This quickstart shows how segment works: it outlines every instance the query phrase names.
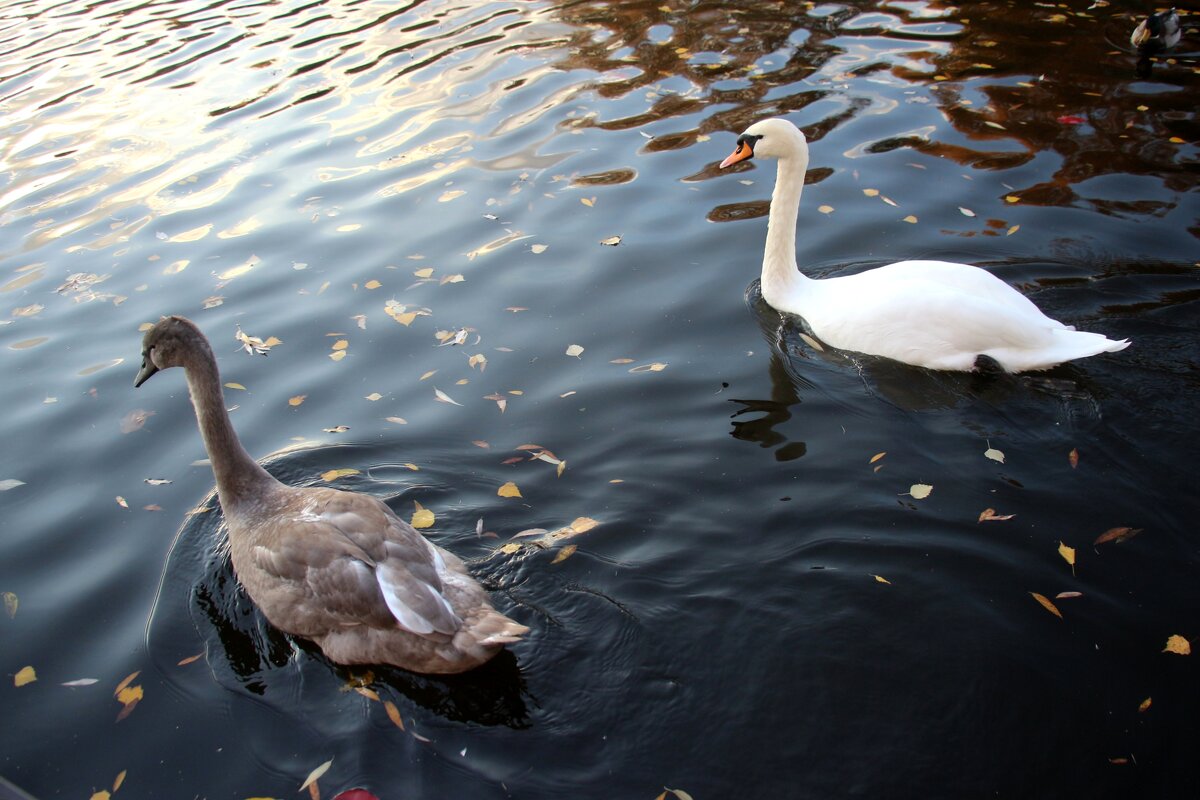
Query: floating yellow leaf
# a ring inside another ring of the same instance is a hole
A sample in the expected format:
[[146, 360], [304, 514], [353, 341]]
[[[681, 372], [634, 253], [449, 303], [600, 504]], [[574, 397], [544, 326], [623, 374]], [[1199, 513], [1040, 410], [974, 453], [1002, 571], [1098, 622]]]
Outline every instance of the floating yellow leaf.
[[116, 500], [117, 504], [124, 508], [129, 508], [128, 503], [123, 496], [116, 496], [115, 500]]
[[659, 362], [654, 362], [652, 363], [638, 366], [630, 369], [629, 372], [634, 374], [648, 372], [659, 372], [663, 370], [667, 367], [667, 364]]
[[1141, 702], [1138, 708], [1138, 712], [1143, 713], [1151, 707], [1152, 701], [1152, 697], [1148, 697]]
[[431, 277], [434, 273], [434, 269], [430, 267], [427, 267], [414, 271], [414, 276], [419, 278], [426, 279]]
[[1030, 592], [1034, 599], [1046, 609], [1062, 620], [1063, 616], [1054, 603], [1044, 596], [1035, 592]]
[[127, 770], [122, 770], [115, 778], [112, 790], [114, 793], [118, 791], [120, 787], [123, 783], [127, 774]]
[[333, 759], [330, 759], [313, 770], [301, 786], [298, 791], [303, 791], [316, 782], [328, 770], [332, 763]]
[[873, 464], [877, 462], [881, 459], [886, 456], [886, 450], [878, 453], [871, 457], [869, 461], [870, 464]]
[[339, 478], [352, 475], [359, 474], [360, 470], [353, 468], [343, 468], [339, 469], [335, 469], [324, 472], [320, 475], [321, 479], [327, 482], [331, 482]]
[[1077, 468], [1079, 461], [1079, 454], [1077, 449], [1073, 448], [1068, 455], [1068, 459], [1070, 464], [1072, 468]]
[[833, 206], [827, 205], [820, 205], [817, 210], [821, 213], [826, 214], [830, 214], [835, 210]]
[[1012, 519], [1015, 515], [1011, 514], [1007, 515], [998, 515], [994, 509], [989, 507], [979, 514], [978, 522], [989, 521], [1003, 521]]
[[872, 577], [878, 582], [886, 584], [891, 585], [889, 581], [885, 578], [879, 575], [872, 574]]
[[430, 377], [434, 375], [439, 370], [431, 370], [424, 373], [419, 379], [419, 381], [423, 381]]
[[374, 392], [364, 397], [371, 402], [375, 402], [382, 399], [382, 395], [378, 392]]
[[577, 550], [577, 544], [569, 544], [559, 550], [555, 557], [551, 562], [551, 564], [556, 564], [567, 559]]
[[288, 403], [291, 406], [295, 407], [301, 405], [305, 400], [307, 396], [305, 395], [297, 395], [289, 398]]
[[1003, 452], [989, 446], [984, 453], [985, 457], [1000, 463], [1004, 463], [1005, 457]]
[[379, 289], [382, 285], [380, 281], [373, 279], [368, 281], [364, 285], [364, 287], [369, 290]]
[[336, 362], [341, 360], [345, 358], [347, 351], [345, 350], [335, 350], [328, 354], [330, 358]]
[[595, 203], [595, 197], [591, 198], [581, 198], [581, 203], [588, 207], [593, 207]]
[[246, 388], [243, 384], [235, 382], [226, 382], [224, 385], [225, 388], [236, 390], [241, 390], [245, 392]]
[[466, 191], [462, 190], [447, 190], [438, 198], [438, 202], [442, 202], [442, 203], [451, 201], [466, 194]]
[[577, 534], [583, 533], [588, 531], [599, 525], [598, 521], [589, 517], [578, 517], [571, 523], [570, 527], [573, 532]]
[[194, 662], [198, 660], [203, 657], [203, 653], [199, 653], [194, 655], [186, 657], [182, 659], [177, 662], [177, 666], [185, 666]]
[[499, 548], [499, 552], [509, 555], [517, 552], [521, 549], [521, 545], [519, 543], [509, 542]]
[[108, 791], [104, 790], [99, 791], [95, 792], [90, 796], [89, 800], [110, 800], [111, 795]]
[[1074, 575], [1075, 559], [1075, 549], [1068, 546], [1064, 543], [1060, 541], [1058, 552], [1066, 562], [1072, 566], [1072, 572]]
[[394, 424], [407, 424], [407, 420], [403, 418], [395, 416], [385, 417], [385, 420]]
[[1015, 203], [1019, 202], [1020, 198], [1014, 195], [1005, 195], [1004, 200], [1008, 203]]
[[871, 188], [867, 188], [862, 190], [864, 194], [869, 197], [873, 197], [879, 195], [879, 190]]
[[16, 673], [14, 677], [14, 687], [22, 687], [37, 680], [35, 669], [31, 666], [25, 666]]
[[933, 489], [933, 485], [921, 484], [920, 483], [911, 485], [909, 493], [914, 499], [925, 499], [930, 495]]
[[918, 222], [918, 218], [914, 215], [908, 215], [901, 220], [911, 224], [914, 224]]
[[419, 502], [414, 501], [415, 508], [410, 523], [415, 528], [422, 529], [431, 527], [435, 522], [435, 513], [422, 506]]
[[403, 730], [405, 729], [401, 715], [397, 707], [391, 700], [384, 702], [385, 710], [389, 718], [399, 729]]
[[532, 244], [531, 247], [531, 251], [535, 254], [540, 254], [544, 252], [548, 249], [548, 245], [542, 244]]
[[337, 340], [331, 347], [332, 350], [337, 351], [344, 350], [348, 348], [349, 344], [348, 340], [342, 339]]
[[569, 356], [579, 358], [584, 351], [585, 348], [577, 344], [572, 344], [566, 348], [565, 354]]
[[1163, 652], [1167, 652], [1180, 655], [1189, 655], [1191, 651], [1189, 640], [1182, 636], [1178, 635], [1171, 635], [1168, 639]]
[[599, 243], [603, 245], [610, 246], [616, 246], [620, 244], [623, 238], [619, 235], [614, 235], [601, 240]]
[[522, 494], [516, 484], [510, 481], [503, 484], [497, 491], [498, 496], [505, 497], [522, 497]]

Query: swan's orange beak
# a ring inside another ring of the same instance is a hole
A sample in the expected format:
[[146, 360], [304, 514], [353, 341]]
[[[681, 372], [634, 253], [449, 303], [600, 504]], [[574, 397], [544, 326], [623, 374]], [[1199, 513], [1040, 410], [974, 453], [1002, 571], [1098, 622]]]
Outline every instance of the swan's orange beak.
[[754, 154], [752, 145], [746, 139], [739, 139], [735, 150], [726, 158], [721, 163], [719, 167], [723, 169], [739, 162], [752, 158]]

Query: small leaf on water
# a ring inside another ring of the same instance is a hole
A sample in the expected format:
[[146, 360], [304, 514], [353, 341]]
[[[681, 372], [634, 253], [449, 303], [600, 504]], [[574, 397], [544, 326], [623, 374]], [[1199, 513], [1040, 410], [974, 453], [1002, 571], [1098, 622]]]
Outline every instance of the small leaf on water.
[[389, 700], [384, 702], [384, 708], [390, 720], [401, 730], [405, 730], [402, 717], [395, 703]]
[[347, 354], [347, 350], [334, 350], [328, 354], [330, 359], [336, 362], [343, 360]]
[[26, 482], [15, 479], [8, 479], [0, 480], [0, 491], [7, 491], [20, 486], [25, 485]]
[[246, 388], [243, 384], [235, 382], [226, 382], [223, 387], [234, 390], [241, 390], [245, 392]]
[[1075, 591], [1063, 591], [1056, 594], [1055, 599], [1071, 599], [1081, 597], [1082, 593]]
[[172, 483], [172, 481], [168, 479], [148, 479], [144, 479], [145, 483], [152, 486], [166, 485]]
[[364, 287], [369, 290], [379, 289], [382, 285], [380, 281], [373, 279], [368, 281], [364, 285]]
[[382, 395], [378, 392], [374, 392], [364, 397], [369, 401], [374, 402], [382, 399]]
[[523, 497], [519, 489], [515, 483], [510, 481], [503, 484], [497, 491], [498, 496], [505, 497]]
[[1072, 468], [1077, 468], [1079, 461], [1079, 454], [1077, 450], [1073, 448], [1068, 455], [1068, 459], [1070, 464]]
[[535, 254], [540, 254], [544, 252], [548, 249], [548, 245], [542, 244], [533, 244], [531, 247], [531, 251]]
[[394, 424], [400, 424], [402, 425], [407, 424], [407, 420], [403, 418], [395, 416], [389, 416], [384, 419]]
[[14, 618], [19, 606], [19, 600], [17, 595], [10, 591], [3, 592], [3, 599], [6, 613], [10, 618]]
[[520, 550], [521, 546], [519, 543], [509, 542], [498, 548], [501, 553], [508, 555], [514, 554]]
[[933, 489], [933, 485], [921, 484], [920, 483], [911, 485], [909, 493], [914, 499], [925, 499], [930, 495]]
[[1162, 652], [1167, 652], [1180, 655], [1189, 655], [1191, 651], [1189, 640], [1180, 635], [1171, 635], [1168, 639], [1165, 647]]
[[1022, 227], [1018, 224], [1011, 226], [1007, 231], [1005, 235], [1010, 236], [1014, 234]]
[[104, 790], [99, 791], [95, 792], [89, 797], [89, 800], [111, 800], [111, 795], [108, 791]]
[[128, 503], [123, 496], [116, 496], [115, 499], [118, 505], [119, 505], [123, 508], [129, 508]]
[[835, 210], [833, 206], [827, 205], [820, 205], [817, 210], [821, 213], [826, 214], [831, 214]]
[[431, 370], [424, 373], [419, 379], [419, 381], [423, 381], [430, 377], [434, 375], [439, 370]]
[[649, 364], [641, 365], [631, 368], [628, 372], [635, 374], [647, 372], [659, 372], [664, 370], [669, 365], [659, 362], [654, 362]]
[[1005, 459], [1004, 453], [994, 448], [989, 447], [984, 453], [985, 457], [1003, 464]]
[[18, 671], [14, 677], [14, 687], [22, 687], [37, 680], [35, 669], [31, 666], [25, 666]]
[[177, 666], [185, 666], [194, 662], [198, 660], [203, 657], [203, 653], [197, 653], [197, 654], [183, 658], [177, 662]]
[[959, 207], [958, 210], [965, 216], [970, 217], [974, 217], [976, 216], [975, 212], [967, 208], [963, 207]]
[[1151, 707], [1152, 701], [1152, 697], [1147, 697], [1139, 704], [1138, 711], [1139, 713], [1143, 713]]
[[871, 188], [867, 188], [862, 190], [864, 195], [871, 197], [877, 196], [880, 192], [876, 189]]
[[610, 246], [616, 246], [620, 244], [623, 238], [619, 235], [614, 235], [601, 240], [599, 243], [603, 245]]
[[97, 678], [83, 678], [61, 683], [60, 685], [67, 687], [81, 687], [93, 685], [99, 682]]
[[673, 793], [679, 800], [693, 800], [692, 796], [686, 791], [679, 789], [672, 789], [665, 786], [666, 791]]
[[1015, 515], [1014, 514], [1004, 515], [998, 515], [994, 509], [989, 507], [979, 514], [978, 522], [989, 521], [1003, 521], [1012, 519]]
[[303, 791], [318, 780], [331, 766], [333, 759], [330, 759], [317, 767], [312, 771], [304, 782], [300, 787], [298, 791]]
[[344, 350], [348, 348], [349, 344], [348, 340], [344, 339], [340, 339], [335, 341], [331, 348], [332, 350], [337, 351]]
[[881, 459], [886, 456], [886, 451], [882, 451], [872, 456], [868, 463], [873, 464], [877, 462]]
[[918, 222], [918, 218], [914, 215], [908, 215], [901, 220], [911, 224], [915, 224]]
[[595, 197], [591, 198], [581, 198], [581, 203], [588, 207], [593, 207], [595, 203]]
[[577, 551], [577, 544], [569, 544], [559, 550], [555, 557], [551, 562], [551, 564], [556, 564], [565, 560]]
[[1067, 546], [1064, 542], [1060, 541], [1058, 549], [1059, 554], [1066, 562], [1072, 566], [1072, 572], [1074, 575], [1075, 559], [1075, 549]]
[[305, 400], [307, 396], [305, 395], [298, 395], [290, 398], [289, 397], [288, 404], [293, 407], [296, 407], [302, 404]]
[[1143, 531], [1143, 529], [1132, 528], [1128, 527], [1116, 527], [1108, 530], [1102, 534], [1092, 544], [1097, 545], [1110, 542], [1117, 543], [1125, 541]]
[[112, 789], [114, 793], [118, 791], [120, 787], [123, 783], [127, 774], [127, 770], [123, 770], [115, 777]]
[[323, 429], [322, 428], [323, 432], [332, 433], [341, 433], [345, 432], [349, 430], [349, 426], [343, 425], [340, 425], [332, 427]]
[[891, 585], [890, 581], [880, 575], [872, 574], [871, 576], [878, 582], [886, 584]]
[[358, 469], [352, 468], [342, 468], [340, 469], [335, 469], [324, 472], [320, 475], [321, 479], [326, 482], [331, 482], [339, 478], [361, 473]]
[[441, 390], [435, 387], [435, 398], [441, 402], [458, 406], [462, 406], [462, 404], [454, 400]]
[[435, 513], [424, 507], [418, 502], [414, 501], [415, 508], [410, 523], [413, 528], [422, 529], [431, 527], [435, 522]]
[[1047, 610], [1062, 620], [1063, 616], [1056, 606], [1047, 597], [1035, 592], [1030, 592], [1034, 599], [1039, 603]]
[[567, 347], [565, 354], [568, 356], [579, 358], [584, 351], [585, 348], [577, 344], [572, 344]]

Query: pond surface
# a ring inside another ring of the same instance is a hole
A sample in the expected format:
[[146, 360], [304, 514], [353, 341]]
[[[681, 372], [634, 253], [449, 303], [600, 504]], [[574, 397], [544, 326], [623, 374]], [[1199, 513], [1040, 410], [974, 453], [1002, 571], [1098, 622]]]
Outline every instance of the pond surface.
[[[293, 797], [318, 765], [321, 797], [362, 785], [384, 798], [657, 798], [667, 786], [695, 797], [1196, 797], [1200, 702], [1195, 657], [1163, 652], [1170, 637], [1200, 638], [1195, 433], [1200, 356], [1197, 34], [1187, 16], [1181, 52], [1139, 77], [1127, 41], [1141, 3], [867, 2], [197, 2], [29, 1], [0, 4], [0, 488], [1, 776], [38, 797], [191, 798]], [[418, 503], [436, 516], [426, 535], [466, 559], [499, 606], [533, 633], [479, 672], [447, 680], [337, 666], [270, 628], [238, 589], [219, 543], [224, 532], [182, 375], [172, 371], [134, 391], [142, 328], [168, 312], [192, 317], [214, 341], [234, 422], [247, 448], [286, 481], [373, 492], [408, 519]], [[757, 284], [773, 164], [717, 170], [745, 126], [784, 114], [809, 134], [813, 159], [800, 215], [799, 263], [818, 276], [915, 256], [980, 263], [1067, 323], [1134, 342], [1127, 350], [1016, 378], [939, 374], [820, 348], [760, 300]], [[516, 533], [568, 527], [583, 517], [598, 524], [547, 549]], [[237, 331], [273, 343], [266, 358], [242, 350]]]

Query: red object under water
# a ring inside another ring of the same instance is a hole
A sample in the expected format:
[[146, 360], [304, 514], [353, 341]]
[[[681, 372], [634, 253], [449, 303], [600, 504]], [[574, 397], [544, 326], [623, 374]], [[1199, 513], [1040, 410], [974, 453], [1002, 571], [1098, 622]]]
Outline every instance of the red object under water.
[[1069, 124], [1073, 125], [1083, 123], [1087, 120], [1081, 117], [1073, 115], [1064, 115], [1057, 118], [1057, 121], [1062, 124]]
[[344, 791], [335, 796], [332, 800], [380, 800], [377, 796], [365, 789], [359, 788], [356, 788]]

